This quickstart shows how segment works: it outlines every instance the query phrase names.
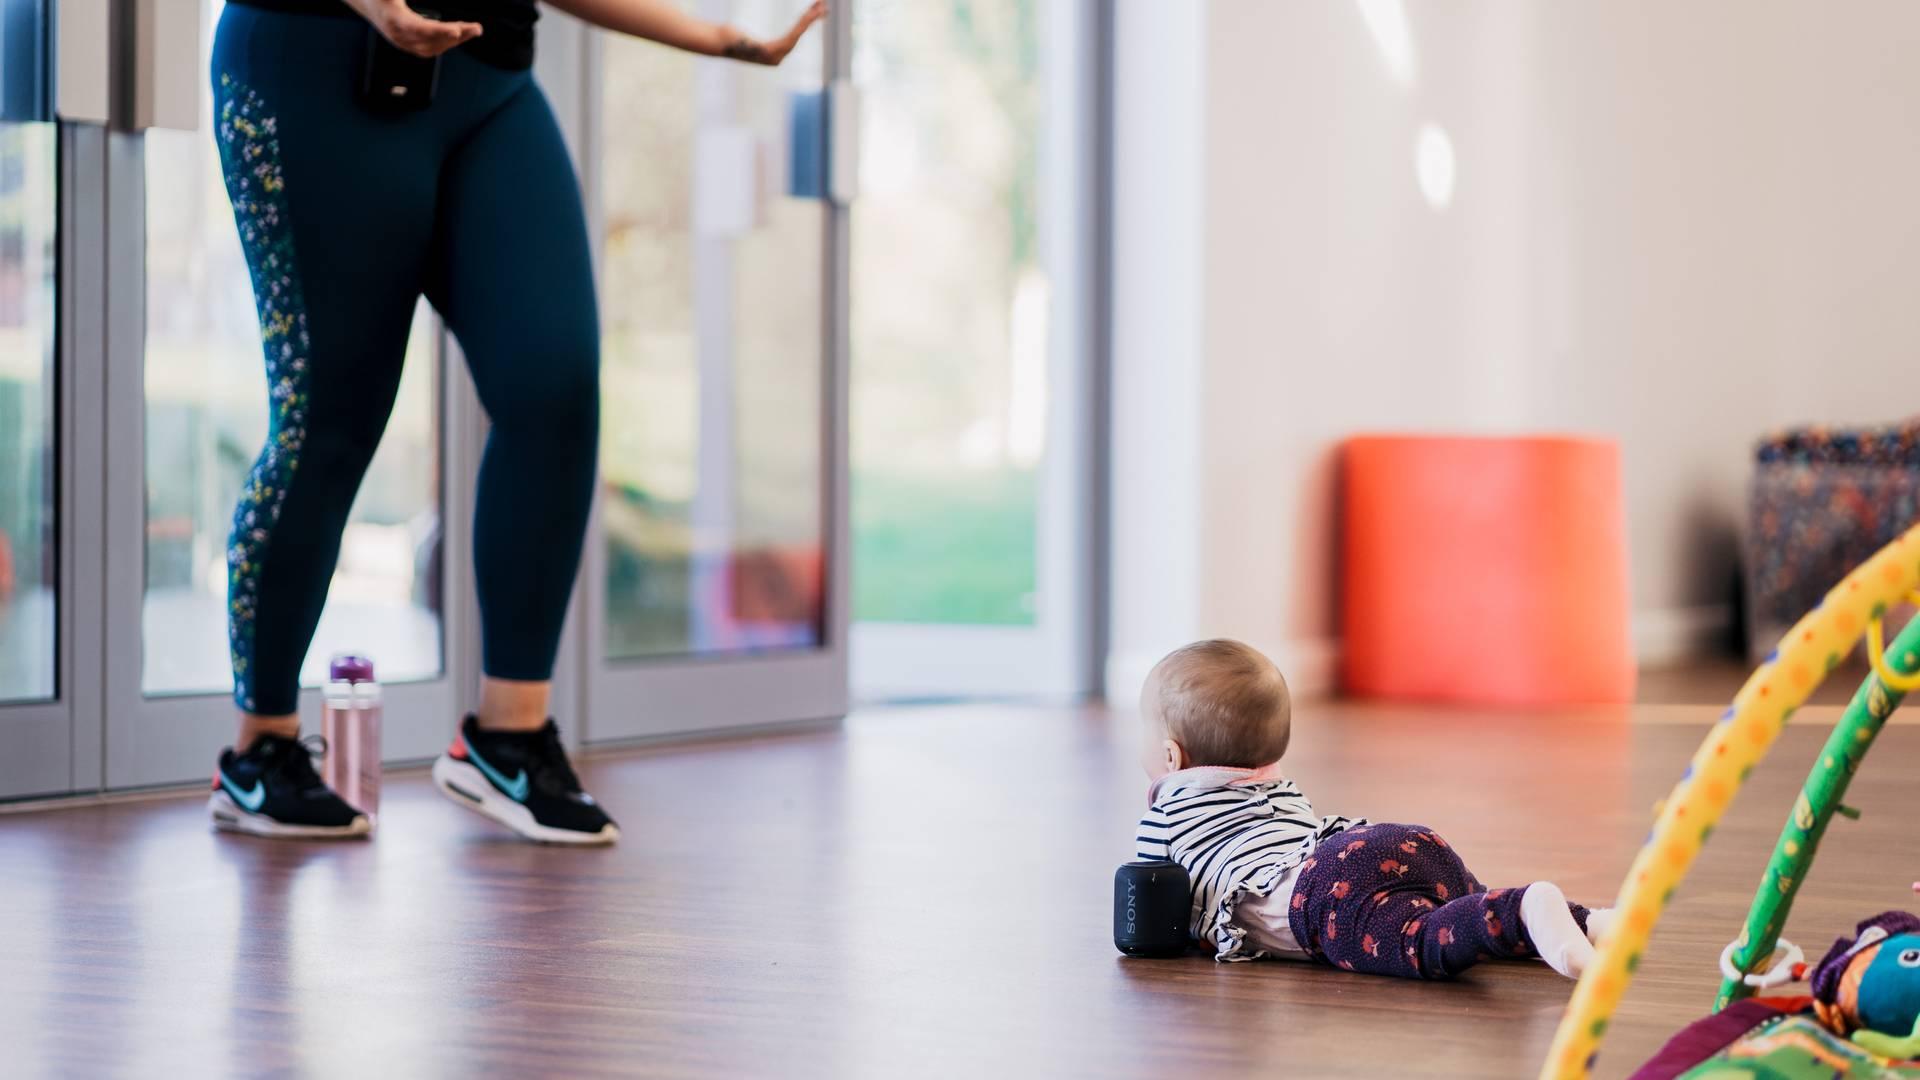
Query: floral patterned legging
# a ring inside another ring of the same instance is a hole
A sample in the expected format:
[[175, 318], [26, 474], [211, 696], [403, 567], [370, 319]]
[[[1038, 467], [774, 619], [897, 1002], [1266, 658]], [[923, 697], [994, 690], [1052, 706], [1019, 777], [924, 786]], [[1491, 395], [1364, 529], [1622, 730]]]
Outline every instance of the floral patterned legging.
[[[1411, 978], [1448, 979], [1486, 960], [1531, 958], [1537, 954], [1519, 915], [1525, 888], [1486, 890], [1439, 834], [1422, 826], [1380, 823], [1351, 828], [1328, 837], [1303, 866], [1290, 905], [1290, 925], [1297, 940], [1314, 959], [1351, 971]], [[1574, 917], [1584, 930], [1588, 909], [1570, 903]]]

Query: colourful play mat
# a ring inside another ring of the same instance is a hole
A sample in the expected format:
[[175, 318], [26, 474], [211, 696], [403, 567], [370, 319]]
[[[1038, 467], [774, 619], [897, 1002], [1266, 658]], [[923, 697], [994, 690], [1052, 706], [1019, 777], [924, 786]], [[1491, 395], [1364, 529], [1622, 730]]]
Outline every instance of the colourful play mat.
[[1879, 1080], [1920, 1078], [1920, 1063], [1884, 1061], [1829, 1030], [1805, 1010], [1810, 998], [1744, 1000], [1683, 1030], [1656, 1057], [1636, 1072], [1630, 1080]]

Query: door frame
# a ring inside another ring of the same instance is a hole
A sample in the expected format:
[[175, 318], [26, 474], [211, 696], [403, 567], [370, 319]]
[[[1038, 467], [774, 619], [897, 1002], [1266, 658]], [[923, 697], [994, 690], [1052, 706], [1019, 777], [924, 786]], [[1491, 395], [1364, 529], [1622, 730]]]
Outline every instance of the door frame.
[[93, 478], [102, 474], [102, 420], [100, 414], [103, 330], [99, 314], [104, 304], [104, 129], [96, 125], [59, 122], [56, 131], [56, 215], [52, 453], [54, 465], [55, 663], [54, 693], [51, 700], [0, 705], [0, 729], [5, 732], [6, 750], [0, 754], [0, 799], [54, 795], [98, 786], [101, 774], [102, 714], [98, 674], [100, 623], [96, 617], [101, 594], [101, 505]]

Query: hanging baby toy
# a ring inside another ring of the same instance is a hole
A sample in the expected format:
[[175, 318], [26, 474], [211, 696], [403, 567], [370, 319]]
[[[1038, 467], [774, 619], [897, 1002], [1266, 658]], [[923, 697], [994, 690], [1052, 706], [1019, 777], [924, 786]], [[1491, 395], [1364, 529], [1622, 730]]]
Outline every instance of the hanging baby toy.
[[1823, 960], [1812, 971], [1813, 1010], [1825, 1026], [1880, 1057], [1896, 1060], [1920, 1058], [1920, 916], [1893, 910], [1858, 923], [1854, 937], [1838, 939]]
[[1806, 979], [1811, 995], [1745, 997], [1683, 1029], [1633, 1074], [1631, 1080], [1721, 1080], [1817, 1077], [1827, 1080], [1907, 1080], [1920, 1077], [1920, 915], [1891, 910], [1858, 923], [1853, 934], [1839, 938], [1817, 965], [1802, 963], [1799, 949], [1781, 941], [1779, 959], [1766, 973], [1744, 976], [1750, 988], [1776, 991]]

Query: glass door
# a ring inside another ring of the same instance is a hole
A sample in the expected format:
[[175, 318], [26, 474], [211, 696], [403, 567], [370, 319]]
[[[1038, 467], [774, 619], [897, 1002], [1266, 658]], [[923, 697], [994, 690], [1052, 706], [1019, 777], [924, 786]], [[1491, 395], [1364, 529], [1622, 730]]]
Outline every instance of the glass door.
[[52, 123], [0, 121], [0, 703], [12, 705], [55, 700], [57, 693], [59, 588], [57, 463], [59, 458], [55, 364], [55, 330], [57, 183], [57, 134]]
[[[222, 4], [202, 5], [198, 130], [160, 130], [119, 137], [114, 161], [115, 256], [144, 269], [143, 282], [123, 288], [109, 378], [108, 786], [170, 782], [202, 775], [233, 732], [232, 670], [227, 639], [227, 550], [235, 503], [267, 433], [268, 389], [252, 290], [208, 121], [211, 106], [205, 51]], [[459, 673], [449, 669], [450, 638], [472, 627], [464, 581], [442, 573], [464, 538], [464, 522], [449, 521], [447, 483], [471, 476], [470, 456], [447, 433], [447, 410], [472, 407], [445, 384], [439, 325], [424, 302], [416, 316], [397, 404], [348, 521], [325, 609], [302, 673], [302, 713], [316, 726], [319, 688], [332, 653], [355, 652], [372, 657], [386, 693], [385, 757], [426, 758], [440, 749], [457, 718]]]
[[852, 352], [853, 688], [863, 698], [1007, 695], [1073, 697], [1091, 689], [1093, 424], [1091, 245], [1096, 202], [1093, 164], [1095, 10], [1079, 0], [860, 0], [853, 19], [853, 76], [861, 102], [860, 203], [852, 228]]
[[[587, 149], [590, 202], [595, 206], [603, 332], [602, 477], [585, 581], [588, 736], [600, 740], [840, 715], [845, 709], [843, 350], [840, 346], [845, 210], [830, 197], [828, 116], [835, 106], [830, 83], [846, 21], [839, 10], [776, 70], [689, 56], [638, 40], [593, 35]], [[794, 3], [700, 0], [699, 13], [762, 35], [780, 31], [798, 10]]]
[[98, 593], [78, 554], [85, 540], [97, 539], [97, 519], [75, 482], [99, 463], [80, 411], [97, 376], [99, 291], [97, 173], [103, 130], [95, 123], [55, 122], [51, 9], [41, 2], [6, 3], [0, 43], [0, 799], [58, 793], [97, 782], [98, 706], [80, 659], [90, 654], [77, 613]]
[[58, 136], [55, 124], [37, 119], [0, 119], [0, 797], [66, 790], [71, 784], [70, 711], [63, 697], [61, 627], [67, 611], [66, 567], [62, 558], [62, 431], [56, 357], [57, 302]]

